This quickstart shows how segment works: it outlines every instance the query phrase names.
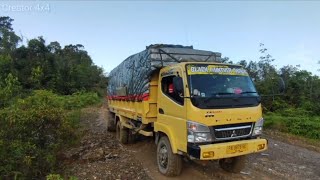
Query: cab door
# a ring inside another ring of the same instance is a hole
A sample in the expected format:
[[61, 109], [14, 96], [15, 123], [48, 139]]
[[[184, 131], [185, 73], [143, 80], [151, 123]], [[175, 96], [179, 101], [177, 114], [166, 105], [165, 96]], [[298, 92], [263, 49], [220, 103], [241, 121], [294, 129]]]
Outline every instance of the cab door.
[[185, 95], [185, 82], [183, 82], [183, 93], [179, 94], [174, 91], [173, 78], [177, 76], [183, 76], [182, 69], [178, 67], [174, 68], [167, 67], [161, 70], [160, 73], [158, 91], [158, 114], [157, 123], [159, 128], [163, 128], [163, 130], [169, 132], [165, 132], [169, 138], [173, 151], [180, 150], [186, 152], [187, 146], [187, 140], [186, 119], [186, 109], [185, 98], [181, 97]]

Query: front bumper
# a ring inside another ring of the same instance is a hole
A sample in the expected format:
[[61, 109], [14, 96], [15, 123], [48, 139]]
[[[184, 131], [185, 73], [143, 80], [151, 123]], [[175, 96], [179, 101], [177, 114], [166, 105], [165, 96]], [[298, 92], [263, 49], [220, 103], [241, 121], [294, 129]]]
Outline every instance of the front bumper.
[[267, 140], [265, 139], [252, 139], [250, 140], [245, 140], [229, 142], [213, 144], [203, 145], [188, 145], [188, 148], [187, 148], [189, 156], [193, 157], [194, 158], [202, 160], [212, 160], [226, 158], [244, 155], [263, 151], [267, 150]]

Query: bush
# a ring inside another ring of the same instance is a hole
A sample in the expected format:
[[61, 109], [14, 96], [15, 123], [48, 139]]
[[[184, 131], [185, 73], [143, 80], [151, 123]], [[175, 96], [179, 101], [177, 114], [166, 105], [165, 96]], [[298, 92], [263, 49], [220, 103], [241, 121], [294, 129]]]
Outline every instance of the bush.
[[17, 78], [15, 77], [10, 73], [10, 74], [6, 75], [8, 76], [4, 79], [4, 83], [3, 81], [2, 83], [0, 79], [0, 100], [1, 98], [0, 104], [0, 108], [10, 104], [14, 100], [15, 100], [17, 95], [18, 95], [21, 90], [21, 87], [19, 82]]
[[77, 109], [85, 107], [89, 105], [97, 104], [97, 103], [101, 102], [101, 100], [98, 95], [97, 93], [92, 93], [78, 92], [71, 95], [65, 96], [62, 97], [61, 100], [63, 108], [70, 110], [75, 109]]
[[275, 128], [282, 131], [286, 131], [286, 128], [283, 122], [283, 117], [269, 112], [270, 113], [266, 113], [264, 117], [265, 121], [264, 126], [266, 128]]
[[292, 133], [293, 134], [302, 136], [313, 139], [320, 139], [320, 119], [316, 117], [287, 117], [289, 118], [285, 118], [285, 123], [288, 128], [288, 132]]
[[315, 116], [306, 116], [304, 111], [298, 110], [294, 111], [293, 109], [290, 109], [281, 114], [269, 113], [265, 114], [265, 127], [271, 129], [271, 128], [279, 130], [283, 132], [285, 132], [305, 137], [312, 139], [320, 139], [320, 118]]
[[311, 116], [312, 114], [312, 112], [302, 108], [290, 108], [277, 112], [280, 114], [284, 116], [295, 117], [300, 117]]
[[24, 99], [20, 99], [8, 107], [0, 110], [0, 171], [0, 177], [7, 177], [11, 178], [16, 177], [31, 179], [32, 178], [41, 178], [54, 171], [56, 167], [56, 154], [62, 147], [69, 144], [77, 138], [77, 130], [79, 126], [80, 112], [79, 108], [96, 103], [100, 101], [94, 93], [80, 93], [69, 96], [60, 96], [48, 91], [35, 91], [32, 95]]

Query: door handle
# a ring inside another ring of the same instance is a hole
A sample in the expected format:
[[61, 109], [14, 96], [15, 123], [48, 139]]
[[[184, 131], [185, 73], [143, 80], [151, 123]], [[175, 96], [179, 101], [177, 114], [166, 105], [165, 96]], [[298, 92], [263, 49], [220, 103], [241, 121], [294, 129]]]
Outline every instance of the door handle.
[[161, 108], [159, 108], [159, 112], [160, 114], [164, 114], [164, 110]]

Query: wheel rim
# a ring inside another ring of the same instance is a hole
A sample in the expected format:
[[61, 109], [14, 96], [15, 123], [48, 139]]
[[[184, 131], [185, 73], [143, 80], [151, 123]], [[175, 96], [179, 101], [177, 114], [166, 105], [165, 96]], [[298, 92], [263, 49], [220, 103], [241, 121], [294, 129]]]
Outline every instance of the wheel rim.
[[168, 164], [168, 150], [167, 148], [164, 144], [162, 145], [161, 146], [158, 153], [158, 158], [159, 164], [161, 167], [166, 169]]

